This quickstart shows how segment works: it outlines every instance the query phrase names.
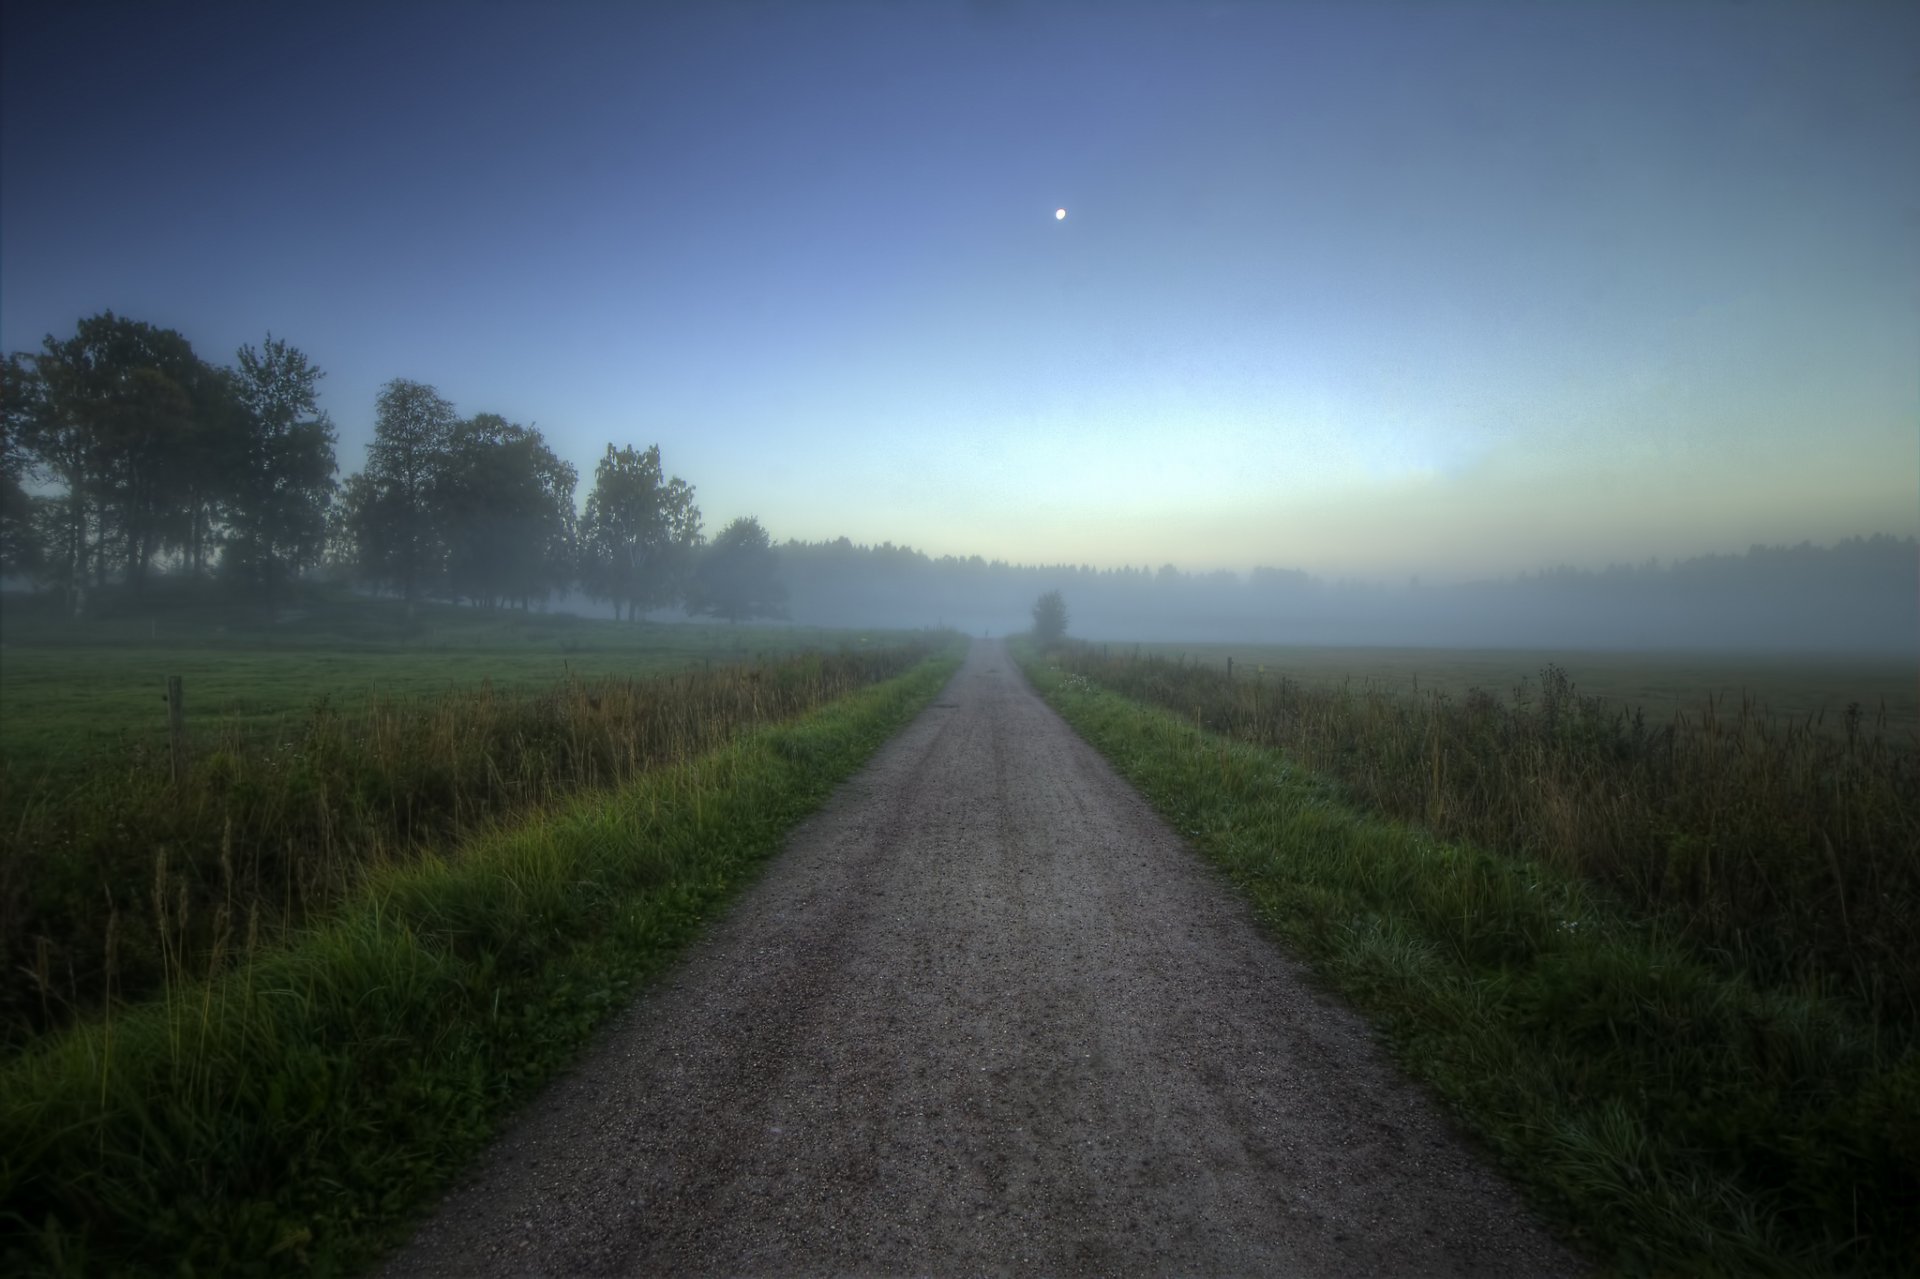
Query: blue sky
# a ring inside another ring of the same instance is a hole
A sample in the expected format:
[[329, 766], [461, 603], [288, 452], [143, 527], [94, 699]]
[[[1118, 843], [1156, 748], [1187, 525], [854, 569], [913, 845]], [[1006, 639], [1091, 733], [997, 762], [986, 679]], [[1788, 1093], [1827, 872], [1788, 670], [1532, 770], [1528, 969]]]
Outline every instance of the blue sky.
[[215, 360], [273, 330], [319, 362], [346, 469], [359, 467], [379, 385], [396, 376], [431, 382], [460, 409], [535, 422], [584, 478], [607, 443], [660, 444], [667, 467], [695, 484], [710, 527], [756, 513], [777, 537], [848, 537], [1015, 559], [1460, 577], [1920, 528], [1920, 5], [1437, 5], [547, 4], [108, 5], [8, 3], [0, 158], [0, 346], [21, 350], [103, 308], [178, 328]]

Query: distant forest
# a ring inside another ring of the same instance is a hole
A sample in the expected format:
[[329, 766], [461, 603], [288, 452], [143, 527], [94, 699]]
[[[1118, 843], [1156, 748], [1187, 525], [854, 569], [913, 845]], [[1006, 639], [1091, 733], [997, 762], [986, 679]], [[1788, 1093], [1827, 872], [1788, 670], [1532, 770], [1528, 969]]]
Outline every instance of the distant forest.
[[1020, 565], [839, 541], [776, 545], [755, 518], [734, 519], [709, 539], [692, 484], [665, 472], [658, 448], [608, 445], [581, 503], [577, 470], [553, 453], [538, 430], [486, 413], [464, 418], [429, 385], [400, 379], [382, 388], [365, 468], [339, 480], [334, 429], [317, 401], [321, 371], [298, 349], [270, 336], [223, 367], [203, 361], [180, 333], [106, 313], [82, 320], [73, 335], [6, 358], [0, 397], [0, 580], [64, 596], [78, 614], [101, 589], [138, 597], [156, 574], [197, 579], [270, 605], [317, 577], [411, 600], [435, 599], [486, 607], [557, 607], [629, 618], [689, 615], [825, 626], [955, 626], [973, 632], [1023, 630], [1041, 593], [1062, 592], [1071, 634], [1106, 639], [1461, 646], [1628, 647], [1920, 652], [1920, 551], [1912, 537], [1878, 536], [1595, 570], [1565, 568], [1496, 581], [1439, 587], [1328, 581], [1291, 569], [1257, 568], [1247, 573]]
[[972, 558], [933, 558], [904, 547], [789, 542], [779, 547], [781, 577], [791, 596], [793, 622], [823, 625], [949, 624], [973, 631], [1026, 629], [1034, 601], [1045, 591], [1060, 590], [1068, 604], [1070, 634], [1115, 640], [1494, 647], [1771, 649], [1920, 654], [1920, 547], [1913, 537], [1848, 538], [1833, 546], [1752, 547], [1748, 552], [1589, 570], [1564, 568], [1506, 579], [1455, 585], [1390, 585], [1321, 579], [1300, 571], [1261, 567], [1248, 574], [1183, 572], [1171, 566], [1102, 570], [1084, 566], [1021, 566]]

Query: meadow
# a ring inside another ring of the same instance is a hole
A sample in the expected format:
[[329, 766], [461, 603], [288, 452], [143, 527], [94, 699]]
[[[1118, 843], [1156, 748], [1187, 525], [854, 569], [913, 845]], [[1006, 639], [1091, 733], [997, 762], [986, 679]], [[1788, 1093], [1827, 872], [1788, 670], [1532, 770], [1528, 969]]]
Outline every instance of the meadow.
[[1566, 672], [1583, 694], [1664, 724], [1682, 715], [1697, 720], [1711, 704], [1716, 714], [1736, 715], [1744, 705], [1759, 717], [1843, 732], [1847, 707], [1859, 703], [1865, 723], [1895, 742], [1920, 746], [1920, 673], [1912, 659], [1852, 655], [1524, 649], [1463, 649], [1125, 642], [1103, 645], [1107, 654], [1129, 653], [1224, 669], [1230, 663], [1243, 676], [1283, 677], [1305, 687], [1349, 686], [1359, 690], [1411, 696], [1439, 693], [1461, 700], [1475, 689], [1504, 698], [1524, 682], [1537, 685], [1542, 670], [1551, 665]]
[[[613, 788], [651, 770], [697, 758], [758, 727], [795, 717], [915, 666], [938, 644], [926, 637], [756, 628], [641, 626], [554, 615], [510, 615], [323, 597], [292, 617], [255, 610], [167, 611], [81, 622], [9, 612], [0, 643], [0, 1049], [118, 1002], [149, 997], [186, 976], [206, 976], [322, 919], [384, 865], [448, 847], [577, 792]], [[171, 776], [163, 673], [183, 676], [187, 703], [186, 775]]]
[[[1329, 653], [1297, 666], [1272, 650], [1209, 661], [1118, 645], [1070, 644], [1020, 653], [1039, 689], [1170, 821], [1236, 880], [1264, 920], [1384, 1031], [1410, 1073], [1431, 1083], [1577, 1244], [1625, 1274], [1812, 1274], [1909, 1272], [1920, 1242], [1920, 752], [1864, 714], [1770, 716], [1750, 699], [1655, 720], [1622, 698], [1591, 695], [1551, 661], [1506, 693], [1438, 690], [1423, 665], [1392, 692], [1377, 681], [1378, 654], [1354, 652], [1346, 679]], [[1779, 685], [1809, 688], [1828, 677], [1785, 671]]]
[[625, 624], [561, 613], [482, 611], [428, 603], [410, 611], [395, 602], [317, 593], [293, 607], [270, 609], [189, 600], [77, 623], [25, 598], [10, 597], [0, 609], [0, 771], [17, 785], [47, 771], [72, 775], [134, 752], [166, 749], [166, 679], [182, 677], [190, 733], [206, 740], [264, 739], [324, 701], [341, 712], [488, 686], [499, 695], [539, 691], [570, 680], [632, 679], [802, 652], [884, 644], [895, 638], [883, 632], [834, 632], [801, 627]]

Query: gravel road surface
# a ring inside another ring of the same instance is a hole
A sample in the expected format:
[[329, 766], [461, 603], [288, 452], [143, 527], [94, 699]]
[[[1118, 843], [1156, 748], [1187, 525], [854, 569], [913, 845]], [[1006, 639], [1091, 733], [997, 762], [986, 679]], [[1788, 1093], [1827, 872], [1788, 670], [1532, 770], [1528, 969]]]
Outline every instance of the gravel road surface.
[[1222, 881], [1033, 693], [999, 643], [978, 642], [946, 691], [810, 821], [681, 965], [618, 1020], [577, 1067], [536, 1101], [384, 1269], [391, 1275], [760, 1273], [1431, 1275], [1555, 1275], [1582, 1271], [1414, 1088], [1397, 1077], [1359, 1019], [1310, 987], [1300, 966], [1277, 952]]

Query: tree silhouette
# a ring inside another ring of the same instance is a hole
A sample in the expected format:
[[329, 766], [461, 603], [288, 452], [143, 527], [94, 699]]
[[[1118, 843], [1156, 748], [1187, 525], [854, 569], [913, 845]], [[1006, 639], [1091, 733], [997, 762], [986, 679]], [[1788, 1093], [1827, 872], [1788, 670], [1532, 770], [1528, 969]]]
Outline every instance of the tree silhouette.
[[241, 346], [233, 379], [234, 396], [240, 411], [239, 453], [234, 460], [222, 570], [231, 581], [271, 596], [288, 580], [319, 561], [326, 533], [328, 512], [335, 490], [335, 437], [330, 420], [317, 406], [317, 382], [324, 375], [303, 353], [269, 334], [261, 349]]
[[37, 574], [41, 568], [41, 540], [34, 519], [34, 501], [25, 486], [36, 470], [33, 454], [28, 446], [27, 433], [40, 410], [42, 385], [29, 359], [16, 353], [0, 364], [0, 576]]
[[447, 548], [446, 577], [451, 593], [486, 605], [546, 598], [568, 570], [555, 571], [556, 560], [564, 565], [574, 537], [573, 503], [577, 472], [554, 455], [538, 430], [509, 422], [496, 414], [482, 414], [456, 425], [434, 497]]
[[598, 465], [580, 528], [582, 586], [592, 598], [612, 600], [617, 615], [636, 619], [643, 610], [672, 603], [681, 598], [692, 557], [700, 542], [701, 520], [692, 487], [677, 477], [664, 478], [657, 444], [639, 452], [630, 446], [617, 449], [610, 444]]
[[691, 614], [719, 617], [734, 623], [756, 617], [785, 617], [786, 589], [778, 579], [778, 556], [767, 533], [754, 516], [732, 520], [699, 555], [688, 592], [687, 607]]
[[1068, 622], [1068, 615], [1062, 594], [1057, 590], [1044, 593], [1033, 606], [1033, 634], [1042, 645], [1055, 644], [1064, 637]]
[[376, 425], [365, 468], [366, 486], [356, 488], [354, 518], [359, 565], [374, 579], [395, 586], [410, 603], [437, 577], [445, 552], [431, 500], [450, 446], [455, 419], [453, 406], [428, 385], [397, 378], [385, 385], [378, 398]]
[[25, 444], [65, 489], [66, 518], [57, 574], [71, 585], [102, 584], [117, 567], [137, 593], [144, 585], [154, 555], [166, 546], [180, 548], [196, 569], [201, 565], [211, 529], [211, 509], [225, 481], [235, 415], [228, 378], [199, 359], [181, 334], [106, 312], [80, 321], [71, 339], [48, 336], [32, 362], [39, 382], [32, 418], [22, 423]]

